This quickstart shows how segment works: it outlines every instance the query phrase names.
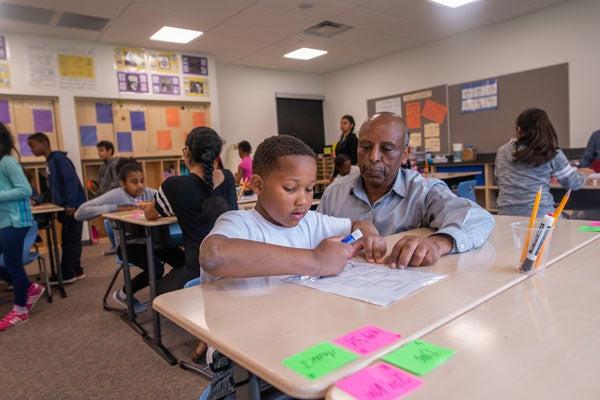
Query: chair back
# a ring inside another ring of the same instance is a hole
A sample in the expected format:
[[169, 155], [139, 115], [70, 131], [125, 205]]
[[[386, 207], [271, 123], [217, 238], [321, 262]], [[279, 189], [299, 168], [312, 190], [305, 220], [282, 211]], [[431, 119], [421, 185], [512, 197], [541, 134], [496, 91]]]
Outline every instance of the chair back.
[[464, 181], [459, 183], [457, 193], [458, 196], [464, 198], [468, 199], [476, 203], [475, 188], [476, 184], [476, 180], [467, 180], [469, 181]]

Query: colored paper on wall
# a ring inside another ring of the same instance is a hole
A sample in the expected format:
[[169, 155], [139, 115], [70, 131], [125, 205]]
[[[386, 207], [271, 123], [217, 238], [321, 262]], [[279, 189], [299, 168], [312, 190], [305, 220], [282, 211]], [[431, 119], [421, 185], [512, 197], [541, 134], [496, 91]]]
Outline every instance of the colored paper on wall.
[[157, 146], [159, 150], [171, 150], [172, 148], [172, 135], [170, 130], [158, 130], [157, 133]]
[[139, 48], [114, 48], [115, 58], [115, 65], [116, 69], [121, 70], [146, 70], [146, 61], [147, 55], [146, 50]]
[[10, 69], [8, 64], [6, 63], [0, 63], [0, 88], [10, 88], [11, 86], [10, 73]]
[[439, 103], [429, 99], [427, 99], [423, 108], [422, 112], [422, 116], [438, 124], [442, 124], [445, 118], [447, 111], [447, 107]]
[[0, 60], [6, 60], [7, 58], [6, 44], [6, 40], [4, 36], [2, 35], [0, 35]]
[[382, 358], [383, 360], [399, 367], [405, 370], [418, 375], [425, 375], [445, 362], [455, 354], [454, 350], [442, 347], [420, 340], [415, 340], [390, 353]]
[[145, 113], [142, 111], [130, 111], [130, 116], [131, 130], [134, 131], [144, 131], [146, 130], [145, 119]]
[[283, 360], [283, 364], [287, 367], [311, 380], [317, 379], [341, 367], [358, 358], [358, 356], [342, 348], [327, 342], [322, 342], [290, 357]]
[[120, 92], [148, 93], [149, 91], [148, 79], [146, 73], [122, 72], [117, 72], [117, 79], [118, 87]]
[[113, 119], [112, 106], [110, 103], [95, 103], [96, 117], [97, 123], [113, 123]]
[[168, 107], [167, 109], [166, 107], [166, 112], [167, 126], [170, 127], [180, 127], [180, 112], [179, 108], [175, 107]]
[[440, 125], [436, 123], [427, 123], [425, 124], [424, 125], [424, 134], [425, 138], [430, 138], [434, 137], [435, 138], [439, 138], [440, 136]]
[[410, 135], [410, 143], [411, 148], [416, 149], [417, 147], [421, 147], [422, 143], [422, 134], [419, 132], [411, 132]]
[[429, 138], [425, 138], [425, 151], [430, 152], [440, 152], [441, 150], [440, 138], [431, 137]]
[[148, 59], [150, 64], [150, 68], [152, 71], [164, 73], [171, 73], [175, 74], [179, 73], [178, 57], [177, 53], [170, 52], [164, 51], [150, 51], [148, 54]]
[[179, 77], [173, 76], [162, 75], [158, 75], [152, 74], [152, 83], [153, 93], [158, 94], [163, 94], [180, 95], [180, 82]]
[[117, 144], [117, 151], [120, 152], [132, 152], [133, 150], [132, 137], [132, 133], [130, 132], [116, 132]]
[[204, 78], [200, 78], [184, 77], [184, 90], [186, 96], [194, 96], [203, 97], [208, 96], [208, 80]]
[[62, 77], [80, 79], [95, 79], [94, 61], [93, 57], [62, 54], [58, 54], [59, 74]]
[[184, 74], [197, 75], [201, 75], [208, 76], [208, 62], [207, 58], [203, 57], [192, 56], [186, 55], [182, 55], [182, 69]]
[[18, 138], [21, 156], [34, 156], [30, 147], [27, 140], [30, 135], [31, 134], [24, 134], [20, 133], [19, 135], [18, 133]]
[[9, 104], [8, 100], [0, 100], [0, 122], [6, 123], [10, 123], [11, 121], [10, 113]]
[[405, 104], [406, 125], [408, 129], [419, 129], [421, 126], [421, 116], [420, 101], [410, 102]]
[[97, 136], [97, 129], [95, 125], [80, 125], [80, 131], [81, 147], [95, 147], [98, 141]]
[[203, 112], [194, 112], [192, 113], [193, 125], [194, 127], [205, 126], [205, 116]]
[[399, 340], [401, 335], [384, 330], [378, 327], [369, 325], [356, 330], [348, 334], [334, 340], [333, 342], [358, 354], [365, 355], [389, 345]]
[[52, 111], [45, 109], [33, 109], [33, 114], [34, 130], [41, 132], [52, 132], [54, 131]]
[[423, 381], [391, 365], [382, 362], [378, 362], [343, 379], [337, 382], [336, 386], [352, 396], [354, 398], [360, 400], [389, 400], [396, 399], [409, 393], [419, 388], [423, 385]]
[[600, 226], [580, 226], [577, 230], [579, 231], [588, 232], [600, 232]]

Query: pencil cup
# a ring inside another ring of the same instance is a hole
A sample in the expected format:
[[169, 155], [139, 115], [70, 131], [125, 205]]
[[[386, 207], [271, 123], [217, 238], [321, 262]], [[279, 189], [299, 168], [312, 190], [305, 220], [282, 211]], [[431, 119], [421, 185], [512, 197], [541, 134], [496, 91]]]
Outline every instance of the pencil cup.
[[[550, 226], [545, 227], [538, 225], [531, 229], [528, 228], [528, 221], [521, 221], [512, 223], [515, 252], [515, 264], [519, 272], [530, 275], [539, 274], [543, 274], [551, 247], [551, 241], [554, 228]], [[526, 246], [526, 250], [522, 249]]]

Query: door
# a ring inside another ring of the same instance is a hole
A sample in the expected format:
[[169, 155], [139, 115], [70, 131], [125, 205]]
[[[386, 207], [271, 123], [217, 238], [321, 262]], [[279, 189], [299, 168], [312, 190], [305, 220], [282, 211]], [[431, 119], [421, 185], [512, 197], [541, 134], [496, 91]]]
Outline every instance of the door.
[[325, 142], [324, 129], [323, 107], [322, 100], [281, 98], [277, 98], [277, 109], [278, 133], [294, 136], [302, 140], [317, 153], [322, 153]]

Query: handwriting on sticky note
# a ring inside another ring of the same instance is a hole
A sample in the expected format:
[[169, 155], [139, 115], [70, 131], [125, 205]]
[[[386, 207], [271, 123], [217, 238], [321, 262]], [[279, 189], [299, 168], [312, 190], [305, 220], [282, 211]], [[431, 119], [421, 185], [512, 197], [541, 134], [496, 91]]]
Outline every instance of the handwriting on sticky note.
[[402, 336], [374, 326], [366, 326], [334, 340], [333, 342], [361, 355], [369, 354], [370, 353], [397, 341]]
[[454, 355], [454, 351], [450, 349], [434, 345], [430, 343], [420, 340], [414, 340], [384, 357], [384, 360], [405, 370], [418, 375], [425, 375], [446, 361]]
[[342, 348], [327, 342], [322, 342], [314, 346], [283, 360], [283, 364], [287, 367], [304, 376], [310, 379], [317, 379], [329, 373], [358, 358], [356, 355]]
[[380, 362], [373, 365], [347, 377], [337, 382], [336, 386], [343, 390], [357, 399], [362, 400], [391, 400], [407, 394], [419, 388], [423, 383], [420, 379], [416, 378], [397, 368], [388, 364]]

